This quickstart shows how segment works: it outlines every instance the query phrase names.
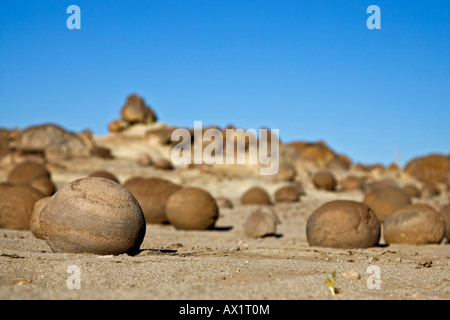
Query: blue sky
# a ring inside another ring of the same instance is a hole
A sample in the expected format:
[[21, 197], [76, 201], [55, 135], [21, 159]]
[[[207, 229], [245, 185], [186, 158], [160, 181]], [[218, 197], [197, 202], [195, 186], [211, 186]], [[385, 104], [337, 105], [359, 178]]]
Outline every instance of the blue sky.
[[[325, 141], [338, 152], [348, 154], [355, 162], [388, 164], [394, 161], [397, 152], [403, 164], [414, 157], [434, 152], [450, 153], [450, 1], [314, 0], [127, 0], [94, 1], [90, 0], [47, 0], [39, 1], [1, 0], [0, 8], [0, 127], [21, 128], [36, 124], [52, 122], [74, 131], [80, 131], [87, 128], [100, 135], [107, 134], [107, 123], [118, 118], [127, 94], [136, 93], [144, 97], [156, 112], [160, 120], [172, 125], [193, 127], [194, 121], [201, 120], [206, 125], [233, 125], [248, 128], [266, 127], [279, 129], [282, 141]], [[66, 27], [67, 7], [73, 4], [81, 8], [81, 30], [70, 30]], [[366, 8], [377, 4], [381, 10], [381, 30], [368, 30]]]

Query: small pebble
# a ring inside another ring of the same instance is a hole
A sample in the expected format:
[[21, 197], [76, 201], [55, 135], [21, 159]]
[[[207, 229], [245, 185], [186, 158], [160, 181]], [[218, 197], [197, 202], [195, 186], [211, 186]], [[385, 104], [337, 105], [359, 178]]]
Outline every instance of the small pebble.
[[344, 278], [352, 280], [357, 280], [361, 279], [361, 275], [357, 272], [353, 270], [351, 270], [342, 274]]
[[426, 268], [431, 268], [433, 263], [432, 259], [424, 258], [419, 261], [418, 266]]

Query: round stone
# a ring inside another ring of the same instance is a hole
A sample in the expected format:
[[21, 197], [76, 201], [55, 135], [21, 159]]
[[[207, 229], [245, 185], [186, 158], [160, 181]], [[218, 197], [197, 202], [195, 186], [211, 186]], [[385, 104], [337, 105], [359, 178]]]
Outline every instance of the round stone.
[[270, 235], [275, 235], [277, 230], [277, 226], [280, 222], [278, 217], [272, 209], [268, 207], [261, 207], [256, 211], [249, 215], [247, 219], [244, 224], [244, 231], [247, 237], [256, 238], [267, 236]]
[[301, 191], [298, 187], [292, 186], [285, 186], [280, 188], [275, 192], [274, 197], [276, 202], [298, 202], [300, 199]]
[[146, 222], [150, 224], [159, 224], [168, 222], [165, 209], [167, 201], [173, 193], [181, 189], [181, 187], [171, 182], [161, 178], [153, 177], [155, 178], [133, 178], [127, 181], [124, 185], [134, 196], [140, 204], [145, 216]]
[[269, 195], [266, 190], [263, 189], [259, 187], [252, 187], [243, 194], [241, 198], [241, 203], [245, 205], [258, 205], [271, 204], [271, 200]]
[[166, 206], [166, 214], [169, 221], [176, 229], [185, 230], [205, 230], [213, 228], [218, 217], [219, 211], [216, 201], [208, 192], [199, 188], [191, 187], [187, 187], [173, 193], [168, 200]]
[[23, 185], [18, 186], [12, 186], [4, 190], [0, 194], [0, 228], [20, 230], [29, 230], [30, 218], [36, 202], [46, 196], [31, 186]]
[[39, 200], [35, 203], [33, 211], [31, 215], [30, 222], [30, 230], [34, 236], [38, 239], [46, 240], [45, 239], [44, 234], [40, 225], [40, 215], [42, 210], [46, 205], [51, 198], [52, 197], [46, 197]]
[[449, 242], [450, 240], [450, 205], [446, 205], [448, 206], [443, 207], [440, 213], [444, 219], [444, 220], [446, 224], [446, 237]]
[[388, 216], [392, 214], [396, 211], [407, 205], [411, 204], [411, 200], [408, 194], [406, 194], [403, 190], [394, 188], [387, 188], [385, 189], [377, 189], [370, 192], [366, 194], [363, 202], [371, 208], [372, 208], [381, 222], [384, 222]]
[[108, 171], [104, 170], [99, 170], [91, 173], [90, 173], [88, 177], [95, 177], [107, 179], [117, 183], [120, 183], [118, 178], [112, 173]]
[[307, 222], [307, 238], [310, 246], [344, 248], [366, 248], [374, 246], [379, 242], [381, 230], [381, 224], [375, 214], [369, 207], [362, 203], [353, 201], [337, 200], [325, 204], [318, 208], [309, 218]]
[[46, 168], [42, 165], [34, 162], [24, 162], [16, 166], [9, 172], [8, 177], [8, 182], [13, 185], [30, 184], [35, 180], [41, 178], [48, 178], [50, 177], [49, 173]]
[[421, 192], [418, 187], [412, 184], [409, 184], [403, 187], [403, 191], [411, 198], [420, 198], [422, 193]]
[[145, 219], [139, 204], [130, 192], [122, 186], [108, 179], [94, 177], [76, 180], [66, 185], [53, 196], [41, 212], [40, 219], [40, 225], [47, 243], [54, 252], [79, 253], [89, 253], [103, 255], [117, 255], [125, 253], [132, 254], [137, 253], [145, 235], [146, 229]]
[[350, 175], [341, 181], [341, 187], [342, 191], [352, 191], [357, 190], [361, 191], [363, 185], [366, 178], [352, 175]]
[[411, 244], [415, 245], [436, 244], [441, 242], [445, 235], [445, 222], [443, 217], [435, 210], [431, 206], [424, 204], [413, 204], [404, 207], [388, 217], [384, 223], [384, 227], [383, 229], [385, 242], [389, 244]]
[[314, 176], [312, 181], [315, 187], [319, 189], [329, 191], [333, 191], [335, 190], [337, 185], [337, 181], [333, 174], [332, 174], [328, 172], [319, 172], [314, 175]]

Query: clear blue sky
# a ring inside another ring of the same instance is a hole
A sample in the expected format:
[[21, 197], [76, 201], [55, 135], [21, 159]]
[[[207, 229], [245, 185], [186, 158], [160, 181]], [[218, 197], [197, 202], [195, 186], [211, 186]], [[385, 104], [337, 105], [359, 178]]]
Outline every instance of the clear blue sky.
[[[156, 112], [161, 121], [174, 125], [193, 127], [194, 120], [201, 120], [204, 124], [224, 126], [231, 124], [245, 128], [278, 128], [283, 142], [298, 140], [314, 141], [324, 140], [335, 150], [349, 155], [354, 161], [392, 163], [397, 149], [403, 164], [413, 157], [434, 152], [450, 153], [450, 1], [321, 0], [119, 0], [98, 1], [86, 0], [45, 0], [39, 1], [1, 0], [0, 8], [0, 127], [21, 128], [51, 121], [76, 132], [88, 128], [98, 135], [106, 134], [108, 123], [117, 118], [128, 94], [135, 92], [144, 97]], [[366, 27], [367, 7], [374, 4], [381, 8], [381, 30], [370, 30]], [[73, 3], [81, 8], [81, 30], [68, 30], [66, 8]]]

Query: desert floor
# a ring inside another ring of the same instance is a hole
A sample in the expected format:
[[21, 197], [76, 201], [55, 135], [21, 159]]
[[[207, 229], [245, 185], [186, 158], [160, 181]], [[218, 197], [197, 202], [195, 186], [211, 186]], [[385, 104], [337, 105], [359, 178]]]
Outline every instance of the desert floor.
[[[240, 299], [252, 300], [279, 299], [450, 299], [450, 244], [421, 246], [399, 245], [380, 246], [367, 249], [346, 250], [309, 247], [306, 238], [306, 222], [310, 214], [323, 203], [336, 199], [362, 200], [362, 192], [339, 193], [318, 191], [306, 186], [306, 193], [298, 203], [275, 204], [274, 208], [281, 221], [276, 235], [257, 239], [247, 238], [243, 231], [243, 221], [256, 207], [239, 205], [239, 195], [251, 185], [260, 184], [271, 193], [281, 184], [248, 179], [211, 178], [206, 175], [198, 175], [192, 170], [175, 172], [158, 171], [153, 173], [187, 185], [202, 186], [216, 196], [227, 195], [235, 204], [234, 209], [221, 209], [215, 230], [203, 231], [178, 231], [170, 225], [148, 225], [145, 239], [139, 255], [102, 256], [82, 254], [67, 254], [53, 253], [44, 240], [35, 239], [29, 231], [0, 230], [0, 299]], [[86, 165], [81, 162], [67, 175], [63, 165], [51, 168], [54, 181], [60, 185], [99, 167], [104, 167], [104, 162]], [[116, 172], [121, 180], [139, 173], [139, 168], [125, 168], [120, 161], [112, 161], [109, 168]], [[68, 272], [69, 266], [76, 266], [80, 276], [80, 289], [69, 289], [73, 274]], [[337, 295], [333, 296], [324, 282], [336, 271]], [[375, 275], [371, 271], [370, 266], [377, 266], [380, 278], [379, 289], [373, 287]]]

